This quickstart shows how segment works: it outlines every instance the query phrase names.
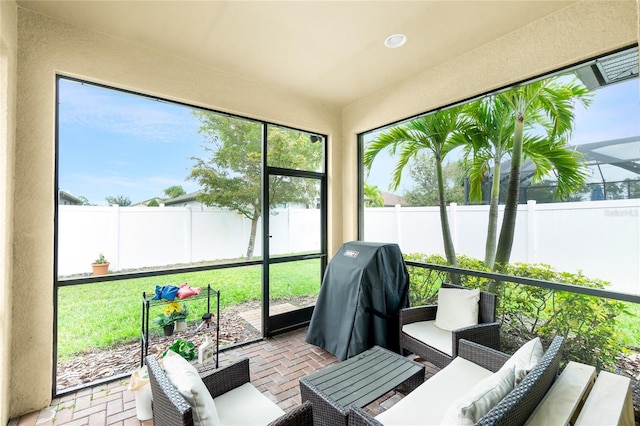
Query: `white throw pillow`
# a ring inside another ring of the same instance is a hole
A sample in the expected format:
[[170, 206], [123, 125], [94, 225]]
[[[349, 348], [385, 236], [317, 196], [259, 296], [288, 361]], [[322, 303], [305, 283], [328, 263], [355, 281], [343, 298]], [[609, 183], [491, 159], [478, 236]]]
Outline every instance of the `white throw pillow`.
[[445, 415], [441, 423], [443, 425], [473, 425], [482, 417], [501, 401], [506, 395], [514, 389], [515, 382], [514, 366], [507, 370], [500, 370], [492, 375], [480, 381], [465, 395], [452, 403]]
[[219, 425], [220, 423], [214, 401], [194, 366], [187, 361], [180, 355], [170, 350], [168, 350], [163, 360], [163, 366], [166, 374], [169, 380], [192, 407], [194, 422], [196, 426], [206, 426]]
[[509, 358], [501, 368], [501, 370], [506, 370], [515, 367], [515, 385], [519, 384], [525, 377], [538, 363], [544, 354], [544, 350], [539, 337], [536, 337], [523, 345]]
[[461, 328], [467, 327], [478, 323], [478, 319], [480, 292], [480, 289], [462, 289], [440, 288], [438, 294], [438, 307], [436, 313], [435, 325], [441, 329], [450, 331]]

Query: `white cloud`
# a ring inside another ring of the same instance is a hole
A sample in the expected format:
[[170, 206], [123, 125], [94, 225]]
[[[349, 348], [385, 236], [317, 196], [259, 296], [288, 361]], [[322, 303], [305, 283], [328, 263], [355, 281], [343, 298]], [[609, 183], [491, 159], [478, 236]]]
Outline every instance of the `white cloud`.
[[186, 132], [193, 134], [197, 129], [197, 122], [192, 117], [188, 108], [161, 102], [69, 81], [62, 80], [60, 94], [60, 123], [74, 124], [86, 127], [92, 131], [99, 130], [113, 133], [133, 136], [146, 141], [167, 143], [178, 142], [183, 139]]

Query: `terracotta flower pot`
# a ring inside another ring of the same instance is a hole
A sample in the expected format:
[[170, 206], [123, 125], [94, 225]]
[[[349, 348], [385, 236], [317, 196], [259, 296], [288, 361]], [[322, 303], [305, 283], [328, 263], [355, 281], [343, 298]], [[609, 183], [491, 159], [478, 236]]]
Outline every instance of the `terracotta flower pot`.
[[108, 272], [108, 270], [110, 263], [108, 262], [104, 263], [100, 263], [102, 264], [94, 263], [92, 265], [93, 271], [93, 275], [95, 276], [106, 275]]

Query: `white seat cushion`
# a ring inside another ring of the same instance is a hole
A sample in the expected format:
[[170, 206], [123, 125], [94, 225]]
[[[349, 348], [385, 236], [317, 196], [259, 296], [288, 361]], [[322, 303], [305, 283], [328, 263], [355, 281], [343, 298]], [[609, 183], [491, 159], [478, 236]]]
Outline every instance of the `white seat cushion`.
[[460, 357], [456, 357], [453, 361], [389, 409], [374, 418], [384, 425], [435, 425], [440, 424], [448, 408], [452, 402], [462, 397], [479, 382], [493, 374], [491, 371]]
[[438, 292], [438, 305], [435, 322], [436, 326], [449, 331], [478, 324], [480, 289], [468, 289], [440, 288]]
[[452, 357], [452, 349], [453, 345], [452, 340], [452, 335], [451, 331], [444, 330], [436, 326], [434, 321], [421, 321], [423, 322], [418, 322], [407, 324], [402, 327], [402, 331], [408, 335], [432, 347], [437, 349], [446, 354]]
[[218, 415], [221, 425], [236, 425], [241, 426], [262, 425], [266, 425], [286, 413], [285, 412], [248, 382], [241, 386], [230, 391], [214, 399], [215, 404], [218, 409]]
[[168, 379], [191, 406], [192, 408], [194, 422], [196, 426], [206, 426], [219, 425], [220, 421], [214, 400], [199, 375], [195, 367], [178, 354], [169, 349], [163, 360], [163, 367]]

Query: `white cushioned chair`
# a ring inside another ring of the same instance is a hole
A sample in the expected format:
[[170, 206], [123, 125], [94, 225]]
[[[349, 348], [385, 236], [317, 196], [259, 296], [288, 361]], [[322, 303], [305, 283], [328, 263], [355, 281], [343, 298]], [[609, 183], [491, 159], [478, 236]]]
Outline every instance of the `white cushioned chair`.
[[429, 305], [408, 308], [400, 310], [399, 321], [400, 346], [403, 351], [415, 354], [441, 368], [446, 366], [457, 356], [459, 340], [465, 339], [493, 349], [500, 350], [499, 324], [495, 321], [496, 315], [496, 295], [488, 292], [473, 290], [453, 284], [443, 283], [439, 295], [439, 305]]
[[[198, 425], [202, 424], [213, 425], [276, 425], [280, 426], [313, 425], [312, 405], [308, 402], [286, 413], [273, 402], [250, 384], [249, 360], [245, 359], [221, 368], [208, 370], [199, 376], [210, 395], [203, 395], [197, 384], [185, 384], [185, 376], [191, 375], [189, 371], [179, 371], [174, 379], [180, 390], [172, 383], [165, 370], [153, 355], [146, 358], [152, 393], [153, 426]], [[192, 406], [183, 395], [186, 387], [197, 400], [213, 398], [205, 408], [210, 411], [203, 414], [198, 412], [202, 407]]]

